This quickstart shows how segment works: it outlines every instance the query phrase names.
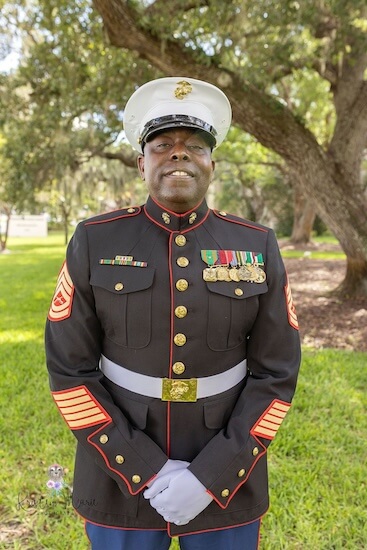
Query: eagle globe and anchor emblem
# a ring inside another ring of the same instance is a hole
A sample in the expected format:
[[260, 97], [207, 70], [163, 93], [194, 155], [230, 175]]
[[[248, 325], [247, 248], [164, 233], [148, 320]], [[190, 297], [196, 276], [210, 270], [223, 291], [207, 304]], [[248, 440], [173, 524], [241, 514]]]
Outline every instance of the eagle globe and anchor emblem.
[[194, 378], [190, 379], [181, 380], [175, 379], [170, 379], [164, 378], [162, 386], [162, 400], [165, 401], [191, 402], [195, 402], [197, 399], [197, 379]]
[[177, 82], [177, 88], [176, 88], [174, 93], [176, 98], [180, 100], [184, 99], [188, 94], [192, 92], [192, 85], [188, 82], [184, 80]]

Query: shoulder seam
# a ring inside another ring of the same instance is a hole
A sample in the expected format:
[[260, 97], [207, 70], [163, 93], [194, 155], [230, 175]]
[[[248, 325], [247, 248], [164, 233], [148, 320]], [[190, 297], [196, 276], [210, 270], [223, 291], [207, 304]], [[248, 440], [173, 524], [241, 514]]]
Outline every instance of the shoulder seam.
[[85, 226], [92, 225], [96, 225], [104, 223], [106, 223], [118, 220], [123, 218], [132, 217], [138, 215], [141, 211], [141, 207], [136, 207], [135, 209], [134, 207], [134, 212], [129, 212], [127, 211], [118, 215], [114, 217], [100, 220], [88, 221], [84, 223]]
[[251, 228], [252, 229], [267, 233], [269, 232], [269, 229], [263, 228], [265, 227], [260, 227], [256, 226], [244, 221], [239, 220], [241, 219], [236, 220], [226, 217], [227, 215], [220, 214], [220, 212], [216, 210], [213, 210], [213, 212], [218, 218], [228, 222], [233, 223], [247, 227]]

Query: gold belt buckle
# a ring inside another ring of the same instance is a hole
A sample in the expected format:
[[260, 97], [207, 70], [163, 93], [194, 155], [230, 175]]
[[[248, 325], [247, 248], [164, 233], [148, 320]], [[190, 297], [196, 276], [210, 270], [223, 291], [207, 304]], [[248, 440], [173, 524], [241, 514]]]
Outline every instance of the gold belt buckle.
[[197, 402], [197, 379], [194, 378], [190, 379], [174, 379], [162, 378], [162, 401], [185, 402]]

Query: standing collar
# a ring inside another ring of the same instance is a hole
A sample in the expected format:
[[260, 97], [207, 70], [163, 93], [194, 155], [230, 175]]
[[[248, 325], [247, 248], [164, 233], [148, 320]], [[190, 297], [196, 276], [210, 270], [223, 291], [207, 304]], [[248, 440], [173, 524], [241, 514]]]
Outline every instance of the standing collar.
[[144, 208], [146, 215], [156, 224], [168, 231], [180, 231], [180, 232], [194, 228], [202, 223], [206, 218], [209, 213], [209, 209], [205, 199], [194, 208], [184, 213], [179, 214], [165, 208], [157, 202], [150, 196], [149, 196]]

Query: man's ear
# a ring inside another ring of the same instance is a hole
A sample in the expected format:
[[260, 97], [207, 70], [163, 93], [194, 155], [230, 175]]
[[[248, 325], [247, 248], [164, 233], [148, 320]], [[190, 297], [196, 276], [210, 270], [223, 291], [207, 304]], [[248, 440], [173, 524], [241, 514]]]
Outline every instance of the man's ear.
[[143, 180], [145, 179], [144, 162], [145, 160], [144, 155], [139, 154], [137, 158], [137, 164], [140, 175]]

